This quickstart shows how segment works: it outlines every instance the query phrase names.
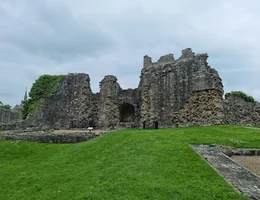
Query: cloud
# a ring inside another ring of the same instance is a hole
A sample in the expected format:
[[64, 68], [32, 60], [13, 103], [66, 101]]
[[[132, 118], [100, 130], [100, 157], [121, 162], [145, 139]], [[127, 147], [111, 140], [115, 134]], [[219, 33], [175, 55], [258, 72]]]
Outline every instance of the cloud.
[[181, 50], [190, 46], [196, 53], [209, 53], [209, 64], [217, 70], [224, 81], [225, 91], [241, 90], [253, 96], [260, 102], [260, 80], [257, 76], [260, 72], [260, 61], [259, 57], [260, 47], [260, 26], [259, 1], [253, 0], [246, 2], [242, 0], [225, 0], [213, 1], [200, 0], [196, 1], [188, 0], [164, 0], [160, 1], [152, 0], [113, 0], [109, 1], [101, 0], [92, 1], [88, 0], [36, 0], [32, 1], [26, 0], [0, 0], [0, 7], [0, 101], [14, 105], [23, 98], [25, 87], [30, 87], [36, 78], [42, 74], [65, 74], [69, 72], [82, 72], [91, 74], [91, 85], [94, 92], [99, 90], [99, 83], [106, 74], [112, 74], [117, 76], [122, 88], [137, 88], [144, 55], [151, 55], [155, 61], [163, 54], [174, 53], [176, 58], [180, 57]]
[[52, 60], [68, 60], [76, 57], [85, 55], [94, 56], [102, 49], [111, 48], [115, 42], [112, 38], [96, 25], [86, 20], [76, 20], [67, 7], [61, 4], [47, 3], [44, 1], [33, 1], [22, 9], [18, 14], [14, 16], [12, 9], [6, 9], [7, 16], [1, 20], [1, 25], [4, 30], [0, 35], [3, 43], [14, 45], [33, 56], [42, 56], [47, 57]]

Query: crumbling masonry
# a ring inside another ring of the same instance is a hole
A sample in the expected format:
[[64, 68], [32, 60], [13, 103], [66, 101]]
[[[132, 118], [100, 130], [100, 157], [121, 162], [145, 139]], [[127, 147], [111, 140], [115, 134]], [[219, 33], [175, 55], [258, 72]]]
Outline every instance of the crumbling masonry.
[[208, 125], [228, 124], [245, 125], [260, 125], [260, 104], [256, 102], [250, 103], [239, 97], [227, 94], [225, 99], [223, 99], [223, 88], [222, 81], [217, 71], [209, 66], [207, 62], [208, 54], [194, 54], [189, 48], [182, 51], [182, 56], [175, 60], [173, 54], [169, 54], [161, 57], [157, 62], [153, 62], [150, 57], [144, 55], [144, 61], [138, 88], [123, 90], [118, 83], [116, 77], [111, 75], [105, 77], [100, 83], [100, 92], [95, 94], [91, 92], [89, 75], [81, 73], [67, 75], [63, 77], [61, 84], [57, 92], [43, 102], [36, 113], [29, 115], [28, 119], [19, 122], [5, 123], [0, 126], [1, 129], [67, 129], [86, 128], [90, 126], [100, 129], [143, 128], [153, 128]]

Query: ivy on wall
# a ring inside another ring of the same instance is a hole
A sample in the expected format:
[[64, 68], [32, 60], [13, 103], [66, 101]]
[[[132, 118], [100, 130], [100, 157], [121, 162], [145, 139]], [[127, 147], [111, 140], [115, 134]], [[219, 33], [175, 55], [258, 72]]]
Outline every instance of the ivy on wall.
[[54, 94], [57, 90], [60, 85], [63, 75], [50, 75], [46, 74], [41, 76], [33, 83], [33, 84], [31, 89], [29, 93], [29, 99], [25, 101], [23, 101], [23, 105], [22, 114], [23, 119], [26, 119], [27, 115], [34, 112], [39, 106], [41, 101], [47, 97], [48, 97]]

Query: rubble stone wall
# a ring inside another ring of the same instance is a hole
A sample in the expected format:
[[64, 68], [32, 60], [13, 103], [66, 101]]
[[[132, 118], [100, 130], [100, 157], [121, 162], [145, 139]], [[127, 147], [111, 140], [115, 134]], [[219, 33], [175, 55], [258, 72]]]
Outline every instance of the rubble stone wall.
[[188, 100], [178, 112], [176, 112], [175, 121], [175, 123], [176, 127], [191, 126], [217, 125], [222, 124], [223, 124], [223, 120], [224, 116], [223, 109], [222, 94], [220, 91], [216, 90], [203, 90], [205, 91], [200, 91], [194, 92]]
[[100, 96], [98, 106], [98, 123], [99, 127], [114, 129], [119, 121], [119, 116], [118, 99], [118, 95], [121, 89], [118, 83], [117, 82], [117, 77], [113, 76], [108, 75], [110, 76], [105, 76], [103, 80], [100, 83]]
[[92, 92], [90, 86], [90, 80], [89, 75], [85, 74], [71, 74], [63, 77], [61, 81], [61, 85], [55, 94], [44, 100], [37, 111], [31, 115], [28, 116], [27, 123], [27, 127], [40, 127], [44, 129], [52, 128], [57, 129], [86, 128], [88, 127], [90, 122], [96, 123], [95, 113], [96, 107], [95, 109], [96, 104], [92, 103], [96, 97]]
[[227, 124], [235, 125], [254, 126], [260, 126], [260, 103], [256, 102], [249, 102], [242, 98], [242, 97], [228, 93], [225, 96], [225, 100], [223, 101], [224, 109], [224, 115], [225, 113], [224, 119], [224, 123]]

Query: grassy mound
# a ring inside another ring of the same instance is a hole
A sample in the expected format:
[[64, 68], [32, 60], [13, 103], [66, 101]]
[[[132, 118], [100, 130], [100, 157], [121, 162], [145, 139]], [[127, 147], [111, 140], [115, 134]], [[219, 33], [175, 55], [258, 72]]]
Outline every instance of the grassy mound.
[[255, 147], [260, 148], [260, 131], [241, 127], [223, 126], [214, 127], [204, 127], [169, 129], [153, 130], [125, 130], [109, 133], [105, 136], [93, 139], [87, 142], [75, 144], [44, 144], [28, 142], [8, 141], [0, 141], [0, 193], [2, 199], [14, 199], [39, 200], [56, 199], [67, 200], [76, 199], [80, 200], [113, 199], [168, 199], [199, 200], [248, 199], [235, 192], [229, 184], [221, 177], [197, 154], [187, 144], [219, 144], [237, 147]]

